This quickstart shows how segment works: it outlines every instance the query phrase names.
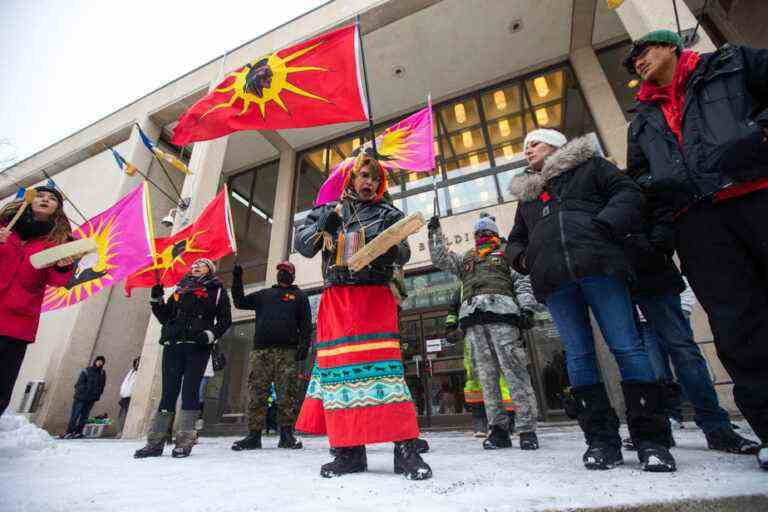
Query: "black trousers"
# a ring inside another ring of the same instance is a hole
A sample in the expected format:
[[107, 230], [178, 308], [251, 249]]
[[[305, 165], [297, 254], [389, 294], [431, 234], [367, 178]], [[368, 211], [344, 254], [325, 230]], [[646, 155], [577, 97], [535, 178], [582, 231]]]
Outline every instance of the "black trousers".
[[762, 190], [714, 204], [698, 205], [687, 212], [677, 222], [678, 253], [682, 264], [682, 270], [709, 317], [719, 358], [734, 382], [734, 399], [745, 418], [763, 442], [768, 442], [768, 190]]
[[164, 347], [162, 365], [162, 396], [158, 410], [175, 411], [178, 397], [180, 392], [182, 396], [182, 410], [199, 410], [199, 389], [201, 380], [211, 353], [210, 348], [201, 346], [194, 343], [177, 343], [177, 344]]
[[29, 343], [26, 341], [4, 336], [0, 336], [0, 416], [4, 413], [10, 402], [13, 389], [21, 367]]
[[67, 430], [67, 433], [82, 433], [85, 424], [96, 401], [94, 400], [74, 400]]

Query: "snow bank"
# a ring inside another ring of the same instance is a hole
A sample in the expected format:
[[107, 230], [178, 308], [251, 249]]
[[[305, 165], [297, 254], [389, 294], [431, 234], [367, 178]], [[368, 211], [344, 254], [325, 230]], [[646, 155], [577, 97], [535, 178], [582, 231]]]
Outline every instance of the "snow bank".
[[16, 414], [6, 413], [0, 417], [0, 458], [4, 458], [17, 457], [27, 455], [31, 452], [41, 452], [55, 449], [56, 445], [53, 439], [48, 433], [30, 422], [24, 417]]

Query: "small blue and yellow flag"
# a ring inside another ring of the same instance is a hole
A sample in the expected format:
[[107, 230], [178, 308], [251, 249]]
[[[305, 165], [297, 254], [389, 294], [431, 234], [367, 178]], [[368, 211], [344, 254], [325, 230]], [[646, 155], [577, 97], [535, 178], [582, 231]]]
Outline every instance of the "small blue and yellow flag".
[[157, 147], [158, 146], [149, 139], [139, 126], [139, 134], [144, 145], [154, 154], [159, 158], [167, 162], [180, 171], [188, 175], [192, 174], [191, 170], [179, 159], [174, 155], [166, 152]]
[[128, 162], [113, 148], [109, 148], [113, 155], [120, 169], [125, 172], [129, 176], [133, 176], [138, 169], [132, 164]]

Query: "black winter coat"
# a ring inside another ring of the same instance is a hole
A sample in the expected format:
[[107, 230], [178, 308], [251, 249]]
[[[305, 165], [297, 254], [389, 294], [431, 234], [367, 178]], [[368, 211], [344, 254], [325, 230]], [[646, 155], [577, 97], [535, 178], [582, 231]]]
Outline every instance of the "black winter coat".
[[169, 297], [166, 303], [163, 298], [150, 300], [153, 313], [162, 325], [160, 343], [164, 344], [188, 341], [193, 341], [200, 335], [210, 333], [208, 337], [211, 342], [222, 337], [231, 325], [231, 310], [229, 298], [225, 289], [218, 284], [205, 289], [205, 296], [198, 296], [193, 293], [178, 294], [174, 293]]
[[[622, 241], [640, 221], [644, 199], [638, 185], [615, 166], [598, 155], [596, 146], [588, 137], [575, 139], [558, 150], [549, 157], [540, 173], [527, 173], [510, 181], [510, 192], [520, 199], [516, 213], [514, 226], [509, 236], [506, 257], [511, 266], [523, 274], [530, 274], [534, 294], [539, 302], [544, 302], [547, 296], [565, 284], [590, 276], [613, 276], [623, 280], [631, 280], [633, 273], [622, 246]], [[541, 196], [544, 191], [549, 196], [546, 202]]]
[[[635, 177], [649, 172], [651, 179], [650, 186], [668, 207], [667, 216], [683, 210], [694, 203], [708, 197], [734, 181], [747, 181], [762, 176], [768, 176], [768, 144], [760, 144], [763, 138], [761, 127], [768, 124], [768, 51], [739, 46], [726, 45], [713, 53], [702, 55], [699, 63], [686, 84], [682, 129], [683, 149], [668, 125], [661, 109], [654, 103], [637, 103], [637, 113], [629, 126], [628, 157], [628, 172]], [[738, 143], [756, 139], [755, 150], [745, 153], [737, 147]]]
[[290, 349], [299, 349], [300, 353], [305, 353], [309, 346], [312, 328], [310, 304], [305, 293], [296, 286], [284, 287], [277, 285], [245, 295], [241, 279], [234, 279], [232, 288], [233, 302], [238, 309], [255, 311], [254, 349], [276, 347]]
[[[404, 265], [410, 258], [410, 249], [406, 239], [358, 272], [352, 273], [345, 267], [335, 266], [336, 248], [338, 244], [340, 229], [333, 232], [334, 249], [330, 251], [323, 249], [322, 258], [322, 270], [326, 287], [337, 285], [359, 285], [386, 284], [393, 278], [393, 264]], [[341, 216], [349, 239], [349, 233], [358, 232], [364, 226], [366, 240], [369, 242], [392, 225], [404, 218], [404, 214], [394, 206], [386, 202], [366, 202], [343, 200]], [[297, 229], [294, 241], [294, 247], [299, 253], [308, 258], [315, 256], [323, 247], [323, 239], [321, 232], [330, 213], [339, 204], [334, 202], [313, 208], [302, 226]]]
[[104, 369], [90, 366], [82, 370], [74, 387], [74, 400], [79, 401], [95, 401], [99, 400], [104, 390], [106, 381], [106, 373]]

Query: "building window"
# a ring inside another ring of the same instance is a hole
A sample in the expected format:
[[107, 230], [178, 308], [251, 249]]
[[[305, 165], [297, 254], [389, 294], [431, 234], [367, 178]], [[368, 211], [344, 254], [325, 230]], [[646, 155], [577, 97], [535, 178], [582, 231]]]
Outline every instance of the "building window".
[[[276, 161], [233, 176], [228, 179], [230, 202], [238, 249], [237, 260], [244, 269], [244, 283], [249, 284], [260, 283], [266, 281], [267, 263], [274, 209], [278, 171], [278, 162]], [[229, 255], [221, 260], [220, 271], [227, 285], [230, 285], [231, 272], [235, 256]]]
[[[435, 199], [433, 179], [437, 182], [440, 216], [446, 216], [462, 213], [514, 200], [506, 190], [510, 179], [526, 167], [522, 153], [524, 138], [529, 131], [544, 127], [558, 129], [570, 138], [594, 131], [594, 125], [570, 67], [562, 65], [523, 78], [501, 84], [434, 106], [436, 163], [435, 175], [401, 170], [392, 174], [388, 191], [395, 205], [407, 214], [421, 212], [427, 216], [433, 215]], [[366, 129], [304, 152], [299, 156], [294, 215], [294, 226], [300, 225], [308, 214], [319, 189], [336, 164], [370, 138]], [[395, 123], [396, 118], [375, 128], [377, 134]]]
[[635, 97], [640, 88], [640, 78], [630, 74], [623, 65], [623, 61], [629, 53], [632, 42], [627, 40], [603, 49], [596, 52], [598, 59], [622, 111], [627, 121], [630, 120], [629, 110], [634, 107], [636, 101]]

